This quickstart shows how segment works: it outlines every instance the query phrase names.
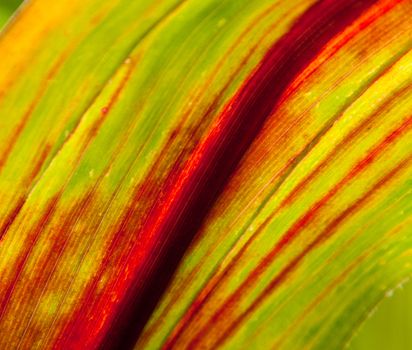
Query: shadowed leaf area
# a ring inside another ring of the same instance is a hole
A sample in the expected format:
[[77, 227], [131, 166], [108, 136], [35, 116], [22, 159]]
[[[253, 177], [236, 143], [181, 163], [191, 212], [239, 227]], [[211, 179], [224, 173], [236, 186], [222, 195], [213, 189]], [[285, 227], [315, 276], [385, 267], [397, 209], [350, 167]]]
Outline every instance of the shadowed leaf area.
[[342, 349], [383, 296], [411, 274], [412, 238], [412, 0], [138, 0], [28, 0], [0, 35], [0, 234], [0, 349]]

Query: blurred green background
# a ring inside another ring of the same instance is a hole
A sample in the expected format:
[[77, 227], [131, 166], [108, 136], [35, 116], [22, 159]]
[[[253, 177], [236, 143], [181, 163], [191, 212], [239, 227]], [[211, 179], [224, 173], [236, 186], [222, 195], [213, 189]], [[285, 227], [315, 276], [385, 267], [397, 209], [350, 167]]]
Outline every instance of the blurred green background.
[[[412, 283], [408, 283], [404, 288], [395, 290], [394, 294], [390, 297], [386, 298], [382, 301], [374, 314], [369, 318], [366, 321], [357, 332], [350, 343], [348, 349], [351, 350], [412, 350]], [[23, 0], [0, 0], [0, 28], [5, 24], [8, 19], [14, 12]], [[130, 0], [134, 2], [140, 0]], [[227, 0], [231, 2], [237, 0]]]
[[0, 0], [0, 27], [2, 27], [7, 20], [13, 13], [17, 8], [22, 1], [23, 0]]
[[350, 350], [412, 350], [412, 284], [410, 281], [402, 288], [395, 289], [392, 296], [385, 298], [379, 305], [376, 311], [366, 321], [360, 328], [357, 333], [353, 338], [348, 348]]

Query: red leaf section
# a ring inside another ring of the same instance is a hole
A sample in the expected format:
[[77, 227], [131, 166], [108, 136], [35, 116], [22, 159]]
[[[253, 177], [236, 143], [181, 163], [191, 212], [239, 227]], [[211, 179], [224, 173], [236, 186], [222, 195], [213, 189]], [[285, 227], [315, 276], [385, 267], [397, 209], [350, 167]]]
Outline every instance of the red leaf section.
[[[283, 93], [292, 81], [316, 56], [328, 42], [377, 1], [373, 0], [325, 0], [318, 2], [303, 14], [283, 37], [273, 45], [254, 72], [243, 85], [225, 108], [207, 136], [198, 146], [184, 165], [167, 176], [168, 181], [165, 185], [165, 199], [151, 210], [142, 228], [133, 233], [133, 209], [125, 215], [116, 235], [132, 234], [136, 240], [126, 264], [128, 274], [108, 287], [102, 297], [96, 303], [90, 303], [90, 297], [96, 287], [92, 280], [79, 306], [79, 316], [64, 327], [54, 346], [56, 348], [131, 348], [134, 344], [171, 277], [183, 254], [194, 237], [206, 215], [236, 168], [244, 154], [280, 101]], [[201, 298], [193, 306], [165, 345], [165, 349], [172, 349], [185, 324], [202, 304]], [[83, 316], [92, 313], [99, 315], [109, 315], [100, 322]], [[197, 340], [204, 336], [200, 332], [193, 340], [191, 346], [196, 349]], [[286, 245], [293, 238], [291, 234], [283, 240]], [[391, 1], [388, 6], [393, 7], [398, 1]], [[105, 261], [111, 260], [109, 250]]]

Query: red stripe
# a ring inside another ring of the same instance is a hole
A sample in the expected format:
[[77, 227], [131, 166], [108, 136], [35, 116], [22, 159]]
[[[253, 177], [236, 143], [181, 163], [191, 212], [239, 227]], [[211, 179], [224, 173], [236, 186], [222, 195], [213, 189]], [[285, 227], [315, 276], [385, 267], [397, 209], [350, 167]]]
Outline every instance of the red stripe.
[[[336, 1], [332, 4], [328, 1], [321, 1], [315, 5], [305, 14], [301, 18], [285, 37], [281, 39], [267, 55], [257, 71], [240, 92], [227, 111], [227, 118], [239, 118], [239, 120], [252, 111], [255, 118], [261, 115], [267, 117], [288, 85], [299, 72], [304, 69], [329, 40], [362, 13], [368, 7], [374, 2], [357, 2], [360, 7], [352, 7], [354, 3]], [[176, 331], [168, 340], [164, 347], [169, 348], [173, 347], [180, 335], [180, 331]], [[222, 139], [229, 134], [231, 125], [226, 129], [221, 125]], [[273, 90], [267, 95], [259, 91], [261, 87]], [[328, 23], [334, 23], [326, 33], [320, 29], [326, 27]], [[194, 302], [192, 310], [196, 310], [198, 306]], [[210, 149], [215, 148], [210, 142]], [[206, 158], [206, 165], [210, 161]], [[233, 119], [229, 123], [234, 124]], [[215, 135], [211, 134], [210, 139]], [[273, 103], [269, 106], [269, 101]], [[256, 98], [253, 93], [257, 94]], [[180, 330], [184, 329], [183, 325]]]
[[[145, 329], [145, 331], [139, 341], [139, 345], [145, 344], [145, 343], [156, 330], [160, 327], [162, 323], [161, 321], [173, 306], [176, 300], [179, 299], [186, 289], [182, 288], [175, 288], [172, 293], [173, 298], [169, 299], [167, 305], [162, 310], [162, 314], [157, 316], [158, 321], [152, 324], [151, 327]], [[364, 29], [385, 13], [394, 7], [395, 4], [393, 2], [381, 7], [375, 12], [370, 15], [358, 25], [358, 28]], [[303, 82], [318, 69], [323, 61], [311, 69], [309, 74], [304, 74], [304, 78], [299, 77], [298, 83], [291, 85], [292, 89], [288, 89], [286, 94], [282, 99], [282, 103], [295, 91], [296, 91]], [[333, 50], [328, 51], [328, 55], [325, 59], [331, 56], [337, 52], [339, 47], [344, 45], [355, 36], [354, 32], [352, 31], [343, 38], [339, 40], [339, 44], [333, 46]], [[189, 284], [194, 275], [200, 270], [202, 264], [198, 264], [188, 273], [183, 277], [185, 278], [178, 283], [181, 285], [185, 285]], [[296, 161], [297, 155], [292, 161], [288, 162], [282, 172], [283, 174]], [[362, 92], [368, 89], [370, 85], [378, 79], [382, 74], [382, 73], [375, 77]], [[299, 190], [295, 189], [293, 197], [296, 197], [297, 193], [304, 189], [301, 183]], [[399, 60], [397, 60], [384, 69], [384, 74], [385, 73]], [[310, 181], [320, 169], [317, 169], [305, 182]], [[371, 121], [368, 120], [363, 123], [364, 126]], [[210, 294], [213, 289], [208, 289], [208, 294]], [[237, 261], [236, 257], [232, 260]], [[222, 239], [224, 239], [224, 235], [222, 235]], [[202, 296], [206, 294], [202, 292]], [[332, 159], [332, 156], [327, 158]], [[275, 26], [272, 24], [271, 28]], [[247, 246], [249, 242], [244, 245]], [[352, 135], [352, 138], [356, 135]], [[207, 256], [208, 253], [204, 254]]]

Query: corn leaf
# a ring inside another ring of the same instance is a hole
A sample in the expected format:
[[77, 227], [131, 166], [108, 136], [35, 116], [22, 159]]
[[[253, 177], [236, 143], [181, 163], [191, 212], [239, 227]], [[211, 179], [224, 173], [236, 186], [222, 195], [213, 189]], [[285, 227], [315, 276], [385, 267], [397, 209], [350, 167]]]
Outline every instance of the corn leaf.
[[408, 0], [225, 0], [98, 0], [29, 0], [0, 35], [0, 275], [0, 349], [46, 349], [217, 349], [340, 349], [386, 292], [405, 280], [411, 274], [412, 154], [412, 21], [412, 2]]

